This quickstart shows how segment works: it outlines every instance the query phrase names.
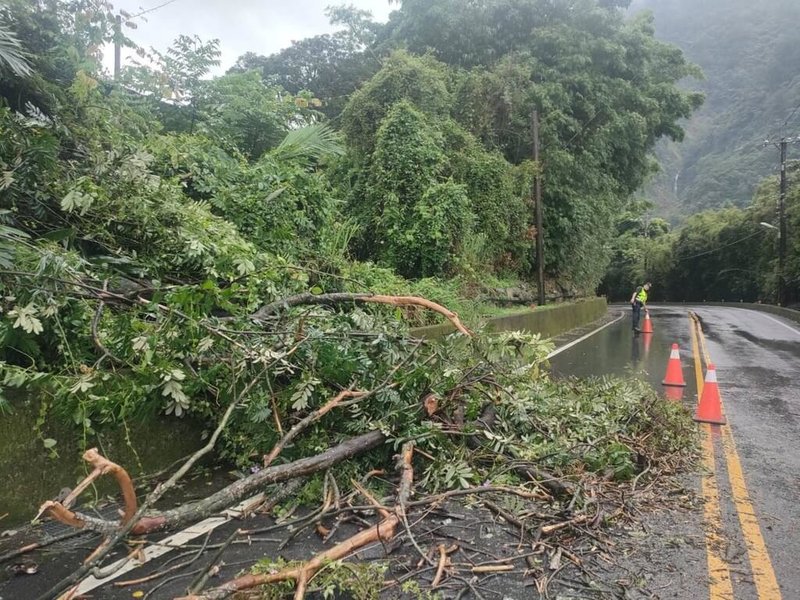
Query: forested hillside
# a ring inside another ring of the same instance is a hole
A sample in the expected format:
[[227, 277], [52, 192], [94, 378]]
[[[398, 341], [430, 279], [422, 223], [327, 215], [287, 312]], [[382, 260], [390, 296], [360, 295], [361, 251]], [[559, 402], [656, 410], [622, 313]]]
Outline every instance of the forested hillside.
[[654, 13], [657, 37], [678, 45], [690, 60], [703, 69], [704, 81], [689, 80], [684, 83], [688, 88], [702, 90], [706, 96], [706, 103], [685, 126], [687, 138], [680, 144], [662, 142], [658, 152], [663, 171], [644, 194], [656, 202], [659, 212], [677, 221], [698, 210], [729, 205], [743, 206], [750, 201], [761, 179], [777, 170], [778, 157], [774, 148], [761, 148], [763, 140], [800, 132], [800, 110], [794, 111], [800, 102], [800, 30], [796, 25], [800, 20], [800, 4], [794, 0], [707, 0], [700, 2], [689, 0], [634, 0], [631, 9], [633, 13], [646, 9]]
[[[404, 0], [385, 26], [352, 9], [333, 10], [330, 17], [346, 26], [339, 34], [301, 41], [274, 57], [246, 56], [225, 76], [208, 77], [219, 56], [219, 43], [182, 34], [165, 54], [139, 48], [140, 63], [124, 65], [116, 80], [101, 69], [100, 48], [115, 41], [135, 47], [135, 30], [126, 23], [116, 32], [113, 8], [103, 1], [13, 0], [1, 10], [0, 107], [2, 362], [5, 385], [43, 387], [54, 409], [87, 427], [145, 414], [188, 414], [211, 423], [236, 389], [254, 385], [253, 398], [226, 434], [226, 452], [243, 457], [275, 434], [245, 434], [282, 411], [299, 411], [355, 381], [369, 389], [409, 347], [398, 340], [374, 342], [362, 331], [428, 323], [434, 313], [395, 298], [412, 293], [474, 315], [493, 284], [525, 281], [533, 273], [532, 174], [544, 173], [546, 270], [551, 286], [573, 293], [592, 295], [608, 264], [616, 218], [653, 168], [649, 152], [659, 138], [681, 139], [680, 120], [688, 118], [701, 100], [675, 84], [694, 71], [678, 49], [655, 40], [649, 17], [627, 19], [616, 3], [591, 0], [489, 0], [464, 5], [458, 0]], [[396, 310], [298, 312], [276, 321], [282, 306], [375, 303], [356, 294], [378, 294]], [[542, 113], [543, 162], [531, 162], [531, 112]], [[280, 365], [264, 382], [258, 364]]]

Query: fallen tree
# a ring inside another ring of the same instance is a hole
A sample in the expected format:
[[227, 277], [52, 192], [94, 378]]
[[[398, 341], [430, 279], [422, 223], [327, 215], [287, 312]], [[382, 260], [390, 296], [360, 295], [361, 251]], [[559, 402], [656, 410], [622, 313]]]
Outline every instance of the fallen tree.
[[[343, 442], [318, 455], [266, 468], [237, 481], [201, 500], [185, 504], [170, 510], [147, 513], [140, 517], [130, 531], [133, 536], [169, 529], [175, 529], [226, 509], [269, 485], [304, 477], [326, 470], [346, 460], [380, 446], [386, 439], [382, 432], [374, 431]], [[69, 504], [48, 500], [39, 511], [47, 512], [54, 518], [73, 527], [107, 533], [115, 531], [128, 522], [124, 517], [121, 521], [108, 521], [68, 510]], [[89, 482], [85, 480], [75, 490], [85, 489]]]
[[239, 591], [288, 580], [296, 581], [295, 600], [303, 600], [310, 578], [321, 568], [329, 562], [341, 560], [360, 548], [375, 541], [387, 542], [393, 538], [398, 525], [405, 514], [405, 504], [410, 494], [413, 481], [413, 469], [412, 465], [413, 443], [408, 443], [403, 447], [401, 468], [402, 472], [397, 505], [391, 513], [367, 495], [383, 518], [374, 528], [366, 529], [299, 566], [285, 569], [277, 573], [261, 575], [246, 575], [235, 579], [202, 594], [183, 597], [175, 600], [222, 600]]
[[[687, 448], [684, 414], [659, 400], [648, 387], [634, 382], [557, 382], [542, 369], [550, 345], [535, 336], [515, 332], [473, 337], [453, 313], [435, 303], [414, 297], [365, 294], [294, 294], [251, 309], [244, 301], [244, 288], [221, 303], [218, 289], [175, 285], [147, 297], [120, 294], [60, 276], [49, 281], [50, 293], [81, 295], [68, 301], [87, 307], [87, 332], [97, 361], [57, 378], [36, 378], [26, 372], [27, 381], [45, 386], [71, 410], [85, 411], [132, 389], [150, 390], [144, 401], [165, 403], [167, 415], [189, 414], [216, 427], [203, 450], [138, 504], [126, 485], [124, 467], [91, 452], [86, 455], [95, 470], [64, 502], [47, 501], [41, 510], [72, 527], [101, 532], [106, 538], [81, 566], [41, 599], [58, 597], [91, 573], [102, 573], [103, 558], [127, 537], [177, 528], [226, 509], [273, 484], [322, 474], [358, 456], [368, 456], [371, 468], [384, 468], [390, 445], [414, 441], [420, 458], [418, 487], [432, 493], [513, 477], [521, 487], [488, 486], [502, 495], [519, 494], [533, 502], [544, 497], [556, 509], [540, 507], [539, 536], [593, 523], [618, 510], [595, 507], [588, 495], [598, 481], [628, 481], [641, 473], [644, 466], [664, 462]], [[203, 456], [213, 452], [255, 472], [202, 499], [159, 512], [154, 503]], [[121, 520], [103, 520], [72, 509], [72, 503], [87, 485], [108, 472], [121, 484], [124, 510]], [[366, 533], [309, 562], [310, 571], [294, 565], [280, 576], [299, 584], [322, 562], [341, 559], [361, 542], [394, 535], [397, 525], [418, 554], [427, 555], [402, 512], [382, 519], [376, 538]], [[433, 343], [407, 338], [405, 327], [387, 307], [423, 306], [451, 320], [461, 333]], [[226, 590], [268, 582], [257, 573]], [[322, 510], [307, 523], [322, 526], [321, 518], [332, 515], [327, 497]], [[447, 570], [440, 553], [423, 561], [441, 567], [440, 580]], [[222, 316], [214, 315], [217, 304], [226, 305]], [[234, 299], [243, 302], [233, 318]]]

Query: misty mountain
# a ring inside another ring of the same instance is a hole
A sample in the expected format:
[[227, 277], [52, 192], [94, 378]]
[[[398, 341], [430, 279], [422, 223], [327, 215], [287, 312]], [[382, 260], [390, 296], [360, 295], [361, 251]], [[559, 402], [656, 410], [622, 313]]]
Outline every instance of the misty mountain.
[[775, 147], [762, 147], [764, 140], [800, 134], [800, 82], [800, 0], [633, 0], [630, 11], [650, 10], [654, 13], [657, 36], [682, 48], [689, 59], [702, 68], [706, 79], [687, 81], [683, 85], [706, 93], [706, 102], [686, 126], [686, 137], [683, 143], [663, 142], [658, 149], [662, 169], [644, 193], [658, 205], [658, 212], [674, 220], [700, 210], [731, 204], [740, 206], [748, 204], [761, 178], [777, 172], [778, 155]]

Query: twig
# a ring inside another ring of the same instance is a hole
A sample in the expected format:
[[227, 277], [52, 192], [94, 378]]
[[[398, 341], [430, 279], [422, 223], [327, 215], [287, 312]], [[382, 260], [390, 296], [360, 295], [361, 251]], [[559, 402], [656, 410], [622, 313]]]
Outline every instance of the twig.
[[165, 579], [154, 586], [145, 594], [142, 600], [148, 600], [152, 594], [153, 594], [157, 591], [162, 587], [174, 581], [195, 575], [203, 571], [204, 569], [201, 568], [185, 573], [172, 576]]
[[43, 541], [31, 543], [16, 550], [9, 551], [1, 555], [0, 556], [0, 563], [2, 563], [35, 550], [43, 548], [56, 543], [80, 536], [89, 534], [91, 532], [80, 530], [71, 530], [63, 534]]
[[187, 589], [189, 595], [195, 594], [203, 589], [208, 580], [214, 573], [217, 569], [217, 564], [223, 554], [228, 548], [235, 538], [242, 534], [242, 529], [236, 529], [221, 545], [217, 551], [213, 556], [207, 568], [191, 582]]
[[332, 293], [330, 294], [301, 294], [281, 299], [264, 306], [251, 316], [253, 320], [260, 321], [283, 308], [304, 305], [335, 305], [349, 302], [360, 303], [373, 303], [386, 304], [394, 306], [420, 306], [441, 314], [450, 321], [459, 332], [468, 336], [472, 336], [471, 332], [462, 324], [457, 314], [438, 304], [424, 298], [412, 296], [394, 296], [352, 293]]
[[483, 573], [492, 573], [509, 572], [514, 570], [514, 566], [509, 564], [504, 565], [490, 565], [474, 566], [471, 571], [476, 574]]
[[[367, 492], [367, 499], [375, 503], [378, 511], [386, 515], [382, 521], [373, 528], [364, 530], [341, 543], [318, 555], [302, 565], [285, 569], [276, 573], [264, 574], [251, 574], [242, 576], [205, 592], [202, 596], [187, 596], [177, 600], [221, 600], [237, 592], [259, 586], [285, 581], [296, 581], [295, 600], [303, 600], [308, 582], [315, 573], [329, 562], [340, 560], [359, 548], [376, 541], [384, 542], [392, 539], [400, 519], [399, 514], [402, 509], [398, 508], [393, 513], [389, 513]], [[410, 463], [414, 445], [408, 444], [404, 447], [403, 460], [403, 472], [401, 476], [401, 490], [400, 495], [409, 494], [413, 477], [413, 471]]]
[[[132, 585], [136, 585], [154, 580], [174, 571], [187, 567], [197, 561], [206, 549], [210, 540], [213, 531], [209, 531], [203, 543], [197, 552], [191, 551], [182, 556], [190, 555], [194, 556], [188, 561], [181, 563], [163, 571], [154, 573], [136, 580], [130, 580], [114, 583], [114, 587], [126, 587]], [[163, 567], [167, 566], [173, 561], [167, 561]]]
[[467, 495], [489, 493], [505, 493], [518, 496], [527, 499], [542, 500], [548, 497], [517, 488], [498, 486], [488, 487], [476, 487], [449, 491], [435, 495], [426, 497], [416, 501], [407, 504], [408, 507], [414, 507], [427, 505], [433, 503], [441, 502], [447, 499], [454, 497]]
[[437, 570], [431, 585], [432, 589], [438, 587], [441, 581], [447, 561], [447, 555], [446, 548], [444, 544], [439, 544], [438, 548], [439, 554], [439, 560]]
[[264, 467], [268, 467], [280, 453], [286, 445], [292, 441], [296, 436], [310, 425], [321, 419], [325, 415], [339, 405], [346, 398], [362, 398], [368, 395], [368, 392], [360, 391], [346, 390], [341, 392], [318, 409], [311, 413], [299, 422], [277, 442], [269, 454], [264, 457], [263, 462]]
[[219, 423], [206, 445], [192, 455], [176, 473], [165, 482], [158, 485], [151, 493], [133, 517], [116, 532], [107, 542], [102, 550], [93, 554], [92, 558], [70, 575], [59, 582], [43, 595], [39, 596], [39, 600], [50, 600], [73, 586], [91, 572], [95, 565], [107, 555], [109, 551], [127, 535], [144, 515], [146, 510], [161, 498], [163, 494], [175, 485], [199, 460], [213, 449], [219, 436], [227, 424], [235, 408], [254, 386], [266, 370], [262, 370], [262, 372], [247, 384], [241, 393], [237, 394], [230, 403]]

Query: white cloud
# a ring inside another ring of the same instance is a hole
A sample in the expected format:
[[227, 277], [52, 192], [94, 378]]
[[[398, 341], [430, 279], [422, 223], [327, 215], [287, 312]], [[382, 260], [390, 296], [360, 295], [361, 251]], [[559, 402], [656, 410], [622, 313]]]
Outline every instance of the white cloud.
[[[324, 12], [328, 5], [349, 4], [370, 11], [376, 20], [385, 21], [393, 8], [387, 0], [306, 0], [294, 2], [282, 0], [174, 0], [137, 19], [138, 29], [125, 31], [140, 46], [164, 51], [179, 34], [196, 35], [205, 41], [216, 38], [220, 40], [221, 58], [220, 73], [232, 66], [238, 57], [248, 51], [268, 55], [290, 45], [293, 41], [335, 30], [328, 22]], [[158, 6], [168, 0], [116, 0], [114, 7], [134, 15]], [[110, 71], [113, 66], [113, 49], [107, 48], [104, 53], [104, 64]], [[123, 64], [132, 54], [123, 50]]]

